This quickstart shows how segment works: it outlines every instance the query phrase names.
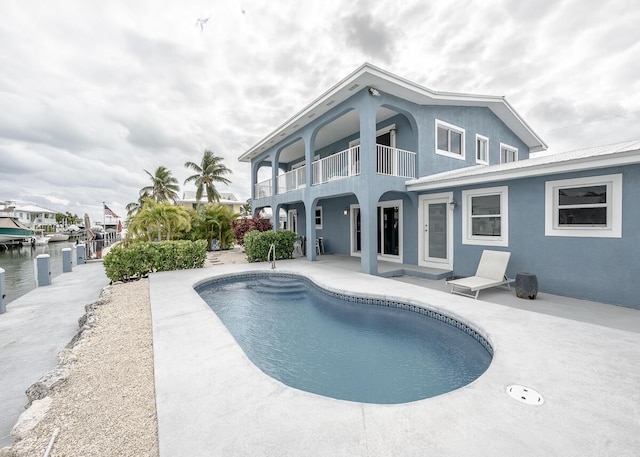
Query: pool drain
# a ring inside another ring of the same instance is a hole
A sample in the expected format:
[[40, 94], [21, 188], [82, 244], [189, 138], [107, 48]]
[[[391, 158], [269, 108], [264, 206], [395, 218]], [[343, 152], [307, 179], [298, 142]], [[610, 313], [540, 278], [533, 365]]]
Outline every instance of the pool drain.
[[513, 398], [520, 402], [530, 405], [541, 405], [545, 402], [541, 394], [534, 390], [521, 385], [511, 385], [507, 387], [507, 393]]

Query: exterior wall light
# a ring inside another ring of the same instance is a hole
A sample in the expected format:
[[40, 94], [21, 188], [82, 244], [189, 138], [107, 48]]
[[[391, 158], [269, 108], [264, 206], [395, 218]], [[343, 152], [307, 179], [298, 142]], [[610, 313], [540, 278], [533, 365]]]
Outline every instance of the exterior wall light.
[[452, 210], [454, 210], [457, 205], [457, 200], [456, 202], [455, 198], [452, 198], [450, 202], [449, 200], [449, 208]]
[[348, 215], [348, 210], [346, 207], [343, 211], [343, 215], [346, 216]]
[[377, 97], [381, 96], [380, 95], [380, 92], [376, 89], [372, 87], [369, 88], [369, 92], [372, 96]]

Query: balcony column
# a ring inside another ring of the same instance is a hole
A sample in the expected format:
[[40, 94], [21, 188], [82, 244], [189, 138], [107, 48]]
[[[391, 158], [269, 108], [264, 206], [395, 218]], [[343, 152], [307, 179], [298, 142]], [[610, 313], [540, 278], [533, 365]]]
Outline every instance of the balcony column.
[[256, 161], [251, 163], [251, 195], [252, 201], [255, 201], [257, 197], [256, 192], [257, 178], [258, 174], [258, 170], [260, 162]]
[[271, 195], [273, 196], [278, 193], [277, 184], [277, 179], [279, 171], [278, 163], [279, 159], [279, 154], [275, 153], [273, 157], [271, 162]]
[[305, 219], [306, 227], [305, 231], [306, 241], [306, 254], [307, 260], [311, 261], [315, 261], [317, 257], [317, 254], [315, 246], [316, 235], [315, 218], [315, 208], [317, 204], [318, 199], [312, 199], [311, 203], [308, 205], [305, 204]]
[[357, 196], [360, 203], [361, 227], [361, 272], [374, 275], [378, 273], [377, 247], [378, 237], [377, 204], [380, 196], [376, 166], [377, 159], [376, 148], [376, 112], [378, 108], [377, 102], [373, 97], [369, 97], [364, 100], [364, 106], [359, 110], [360, 120], [360, 130], [361, 140], [360, 151], [361, 173]]
[[304, 135], [305, 155], [305, 167], [306, 185], [303, 191], [305, 210], [305, 226], [306, 248], [306, 258], [310, 261], [315, 261], [317, 256], [315, 248], [316, 229], [315, 226], [315, 208], [317, 201], [313, 196], [313, 174], [312, 165], [314, 152], [313, 147], [317, 130]]

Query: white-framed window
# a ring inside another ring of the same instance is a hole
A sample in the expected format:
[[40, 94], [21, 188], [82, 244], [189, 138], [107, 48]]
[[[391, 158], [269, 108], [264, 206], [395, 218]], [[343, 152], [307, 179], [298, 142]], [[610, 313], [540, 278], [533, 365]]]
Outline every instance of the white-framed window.
[[622, 174], [612, 174], [599, 176], [551, 181], [545, 182], [545, 236], [588, 237], [622, 238]]
[[435, 124], [435, 149], [437, 154], [443, 155], [454, 158], [464, 160], [465, 158], [465, 130], [462, 128], [436, 119]]
[[508, 186], [495, 187], [462, 191], [462, 244], [500, 246], [508, 247]]
[[504, 143], [500, 143], [500, 163], [506, 163], [518, 161], [518, 149], [514, 147]]
[[476, 163], [480, 164], [489, 165], [489, 139], [486, 137], [476, 133]]
[[322, 229], [322, 207], [320, 206], [316, 206], [315, 209], [315, 228], [318, 229]]

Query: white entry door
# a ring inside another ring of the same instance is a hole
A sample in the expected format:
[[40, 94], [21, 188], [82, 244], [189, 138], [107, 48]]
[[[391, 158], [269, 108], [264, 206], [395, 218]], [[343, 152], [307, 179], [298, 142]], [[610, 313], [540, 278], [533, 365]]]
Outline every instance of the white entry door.
[[453, 211], [450, 207], [449, 203], [452, 198], [450, 194], [437, 194], [439, 195], [425, 196], [421, 197], [419, 224], [419, 242], [420, 256], [419, 261], [420, 265], [444, 269], [453, 269]]

